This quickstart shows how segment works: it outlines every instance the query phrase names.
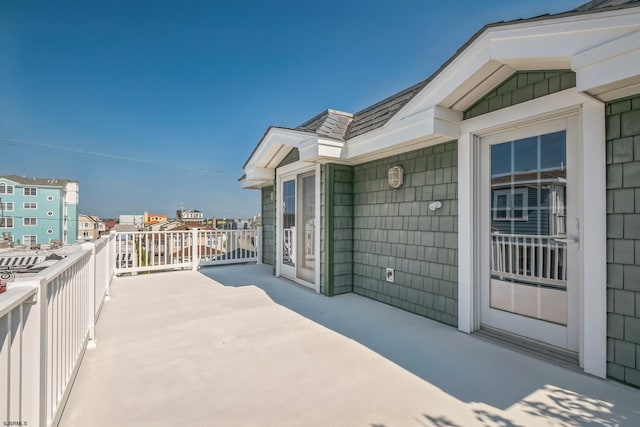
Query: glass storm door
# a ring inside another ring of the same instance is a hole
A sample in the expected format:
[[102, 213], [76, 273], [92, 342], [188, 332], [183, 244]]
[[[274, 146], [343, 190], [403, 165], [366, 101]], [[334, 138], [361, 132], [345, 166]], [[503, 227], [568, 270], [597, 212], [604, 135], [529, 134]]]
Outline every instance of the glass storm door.
[[297, 277], [307, 282], [313, 283], [315, 278], [315, 230], [316, 224], [315, 213], [316, 209], [315, 204], [315, 172], [310, 173], [298, 176], [298, 214], [297, 234], [298, 250], [296, 255], [297, 269]]
[[296, 178], [287, 180], [282, 183], [282, 192], [283, 196], [282, 207], [282, 242], [281, 265], [281, 272], [283, 276], [295, 279], [296, 245]]
[[[570, 286], [572, 275], [571, 262], [576, 257], [577, 243], [567, 237], [568, 228], [577, 233], [578, 226], [571, 198], [571, 169], [576, 166], [567, 155], [567, 129], [521, 137], [496, 136], [482, 139], [482, 226], [482, 247], [487, 248], [488, 254], [483, 257], [481, 271], [481, 324], [547, 343], [564, 349], [577, 350], [577, 344], [570, 336], [575, 328], [572, 322], [576, 292]], [[573, 223], [567, 224], [569, 218], [574, 218]]]
[[315, 281], [315, 269], [316, 255], [315, 251], [316, 221], [316, 182], [315, 171], [286, 178], [282, 181], [282, 215], [280, 267], [282, 275], [294, 280], [298, 279], [312, 285]]

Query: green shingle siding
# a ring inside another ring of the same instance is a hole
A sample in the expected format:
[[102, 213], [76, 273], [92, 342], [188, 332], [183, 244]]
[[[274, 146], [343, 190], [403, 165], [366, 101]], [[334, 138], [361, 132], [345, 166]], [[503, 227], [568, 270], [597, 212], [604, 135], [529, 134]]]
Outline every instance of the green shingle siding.
[[323, 215], [323, 264], [322, 291], [327, 295], [335, 295], [352, 292], [353, 288], [353, 225], [354, 221], [353, 212], [353, 168], [349, 166], [329, 164], [323, 166], [323, 186], [324, 190], [322, 211]]
[[606, 151], [607, 173], [607, 344], [607, 373], [610, 377], [640, 388], [640, 96], [610, 102], [606, 106]]
[[262, 262], [269, 265], [275, 265], [275, 203], [272, 198], [274, 194], [274, 186], [261, 188], [262, 210], [262, 223], [263, 231], [262, 254]]
[[285, 157], [280, 163], [277, 167], [281, 167], [295, 162], [299, 160], [299, 150], [296, 148], [292, 148], [289, 152]]
[[[353, 288], [354, 292], [450, 325], [457, 326], [457, 145], [455, 141], [359, 165], [353, 168], [354, 195], [353, 200]], [[387, 182], [387, 171], [393, 165], [401, 165], [404, 170], [404, 185], [398, 189], [391, 189]], [[384, 280], [386, 267], [395, 269], [395, 281], [391, 283]], [[429, 211], [428, 206], [434, 200], [442, 201], [443, 207], [435, 212]]]
[[527, 71], [517, 72], [497, 87], [488, 93], [481, 99], [463, 113], [464, 120], [515, 105], [524, 102], [574, 87], [576, 84], [574, 72], [567, 70], [558, 70], [554, 71]]

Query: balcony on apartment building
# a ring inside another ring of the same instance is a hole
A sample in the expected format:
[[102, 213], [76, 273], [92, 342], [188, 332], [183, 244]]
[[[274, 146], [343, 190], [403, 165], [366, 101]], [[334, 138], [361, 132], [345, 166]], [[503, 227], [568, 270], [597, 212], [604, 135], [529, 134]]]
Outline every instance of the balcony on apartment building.
[[179, 425], [422, 425], [429, 426], [484, 425], [640, 425], [637, 390], [535, 358], [452, 328], [354, 294], [327, 298], [297, 284], [272, 275], [272, 266], [260, 264], [261, 230], [245, 230], [111, 233], [36, 275], [13, 283], [0, 298], [0, 419], [8, 425], [48, 426]]

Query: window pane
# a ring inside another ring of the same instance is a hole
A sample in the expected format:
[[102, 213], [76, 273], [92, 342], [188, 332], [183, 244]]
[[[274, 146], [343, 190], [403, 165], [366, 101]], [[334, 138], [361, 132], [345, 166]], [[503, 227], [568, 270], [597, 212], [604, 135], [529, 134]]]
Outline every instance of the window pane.
[[514, 158], [514, 168], [513, 172], [519, 172], [537, 170], [537, 137], [532, 137], [513, 142]]
[[493, 176], [506, 174], [511, 172], [511, 143], [505, 143], [501, 144], [492, 146], [491, 153], [491, 175]]
[[541, 169], [549, 169], [566, 168], [566, 151], [565, 147], [566, 133], [565, 131], [558, 132], [540, 136], [541, 144]]

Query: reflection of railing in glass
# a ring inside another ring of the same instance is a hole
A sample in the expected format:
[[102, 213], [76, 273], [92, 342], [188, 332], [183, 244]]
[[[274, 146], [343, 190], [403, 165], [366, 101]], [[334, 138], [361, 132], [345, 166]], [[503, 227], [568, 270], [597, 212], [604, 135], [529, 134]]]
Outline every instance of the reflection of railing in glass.
[[566, 243], [554, 240], [561, 236], [548, 236], [513, 234], [491, 234], [491, 275], [500, 279], [520, 280], [530, 282], [566, 287], [567, 279], [567, 256]]
[[296, 248], [295, 243], [295, 226], [290, 228], [285, 228], [283, 231], [283, 263], [290, 265], [295, 265]]

